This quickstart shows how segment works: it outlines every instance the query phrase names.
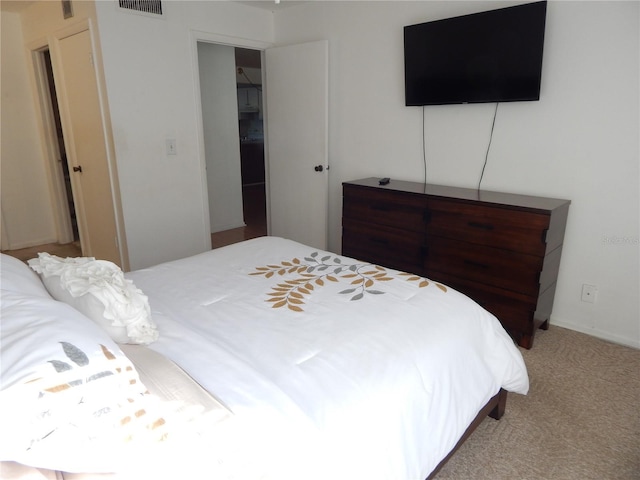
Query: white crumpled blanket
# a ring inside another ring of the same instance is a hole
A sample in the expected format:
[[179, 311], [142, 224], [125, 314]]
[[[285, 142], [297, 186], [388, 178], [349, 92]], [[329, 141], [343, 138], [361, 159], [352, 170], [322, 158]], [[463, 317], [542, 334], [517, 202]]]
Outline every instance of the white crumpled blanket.
[[35, 271], [40, 274], [47, 289], [55, 299], [70, 304], [106, 329], [114, 340], [120, 343], [133, 343], [148, 344], [158, 339], [158, 331], [152, 320], [148, 299], [134, 284], [131, 280], [125, 278], [121, 269], [115, 263], [90, 257], [62, 258], [46, 253], [39, 253], [38, 258], [29, 260], [28, 264]]

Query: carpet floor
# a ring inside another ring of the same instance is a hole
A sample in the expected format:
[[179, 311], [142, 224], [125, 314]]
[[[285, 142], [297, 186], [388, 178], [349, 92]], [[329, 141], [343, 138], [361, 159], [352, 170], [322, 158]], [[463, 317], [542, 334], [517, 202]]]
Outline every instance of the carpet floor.
[[640, 479], [640, 350], [614, 344], [577, 332], [551, 325], [549, 331], [537, 331], [532, 350], [521, 349], [530, 376], [530, 391], [528, 395], [509, 394], [506, 412], [500, 422], [487, 417], [478, 428], [436, 476], [437, 480], [451, 479], [586, 480]]

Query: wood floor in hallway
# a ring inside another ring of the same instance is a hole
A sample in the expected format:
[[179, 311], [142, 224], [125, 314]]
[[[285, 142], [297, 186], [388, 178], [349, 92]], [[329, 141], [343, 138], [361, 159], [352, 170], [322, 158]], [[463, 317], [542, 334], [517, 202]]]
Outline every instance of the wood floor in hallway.
[[254, 238], [267, 235], [265, 188], [263, 183], [243, 186], [243, 202], [244, 218], [246, 226], [224, 231], [213, 233], [211, 235], [212, 248], [216, 248]]

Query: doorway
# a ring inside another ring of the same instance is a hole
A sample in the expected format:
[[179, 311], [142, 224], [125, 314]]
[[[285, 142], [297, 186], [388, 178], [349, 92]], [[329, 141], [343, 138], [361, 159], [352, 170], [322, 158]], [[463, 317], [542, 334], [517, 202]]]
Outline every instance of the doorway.
[[262, 91], [261, 51], [207, 42], [198, 41], [197, 45], [204, 135], [204, 144], [212, 249], [267, 234], [266, 191]]
[[[216, 171], [214, 181], [221, 181], [215, 168], [210, 168], [208, 147], [212, 142], [216, 148], [231, 142], [236, 142], [235, 154], [239, 165], [239, 128], [236, 122], [235, 132], [222, 136], [222, 132], [237, 119], [237, 88], [235, 81], [236, 70], [232, 72], [231, 86], [225, 81], [224, 97], [234, 101], [234, 114], [225, 114], [225, 122], [220, 122], [219, 128], [212, 129], [207, 123], [205, 109], [210, 107], [206, 97], [210, 90], [220, 90], [220, 85], [203, 78], [204, 61], [199, 58], [201, 43], [232, 48], [228, 61], [235, 64], [234, 47], [260, 50], [264, 82], [264, 102], [269, 111], [265, 119], [267, 148], [265, 152], [266, 180], [266, 221], [268, 234], [283, 237], [321, 249], [327, 248], [328, 193], [328, 95], [329, 78], [328, 74], [329, 50], [326, 40], [276, 47], [268, 43], [249, 41], [200, 32], [193, 32], [194, 57], [198, 59], [195, 63], [195, 75], [200, 77], [199, 83], [202, 130], [201, 147], [203, 191], [209, 195], [203, 196], [205, 212], [211, 213], [214, 208], [232, 209], [237, 199], [227, 196], [215, 202], [216, 196], [229, 187], [229, 183], [240, 186], [242, 181], [227, 182], [216, 188], [210, 188], [210, 172]], [[227, 229], [212, 229], [206, 234], [210, 243], [210, 233]], [[227, 66], [214, 71], [228, 71]]]

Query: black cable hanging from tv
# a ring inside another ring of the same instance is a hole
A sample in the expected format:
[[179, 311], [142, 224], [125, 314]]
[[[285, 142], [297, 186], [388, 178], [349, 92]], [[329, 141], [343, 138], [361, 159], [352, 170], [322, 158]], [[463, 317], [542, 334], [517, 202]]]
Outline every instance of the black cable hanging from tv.
[[489, 141], [481, 174], [478, 184], [477, 190], [479, 191], [481, 189], [481, 185], [488, 160], [489, 153], [492, 141], [493, 134], [496, 120], [499, 103], [500, 102], [496, 102], [496, 103], [490, 135]]
[[426, 138], [425, 127], [426, 129], [425, 122], [426, 108], [424, 105], [422, 108], [422, 129], [423, 137], [422, 141], [423, 153], [424, 177], [424, 183], [426, 187], [427, 181], [427, 169], [426, 146]]

